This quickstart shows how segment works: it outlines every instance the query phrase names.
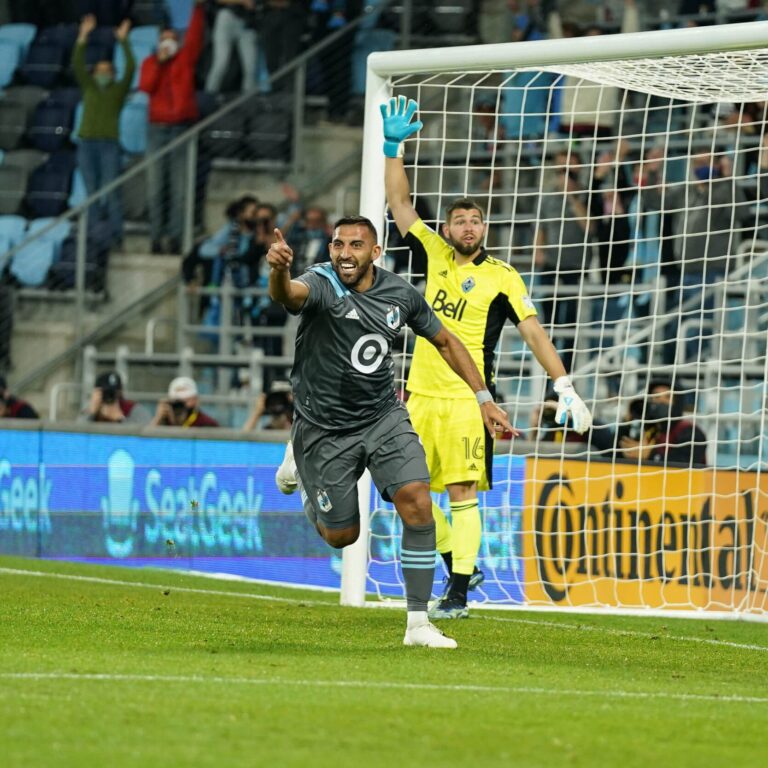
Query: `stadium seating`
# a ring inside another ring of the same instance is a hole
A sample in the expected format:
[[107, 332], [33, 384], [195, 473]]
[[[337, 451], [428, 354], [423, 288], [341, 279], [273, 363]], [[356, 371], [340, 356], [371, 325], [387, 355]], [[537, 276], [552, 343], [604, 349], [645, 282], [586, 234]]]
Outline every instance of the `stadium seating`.
[[70, 186], [75, 163], [72, 153], [62, 152], [51, 156], [46, 162], [33, 171], [29, 178], [25, 200], [27, 208], [34, 217], [56, 217], [66, 210], [70, 193]]
[[72, 208], [76, 207], [86, 200], [88, 196], [84, 180], [80, 171], [76, 166], [72, 173], [70, 187], [70, 194], [68, 200], [68, 206]]
[[[71, 227], [70, 223], [65, 221], [58, 224], [49, 231], [20, 248], [11, 259], [10, 272], [22, 286], [38, 287], [44, 284], [51, 266], [60, 255], [62, 244], [70, 233]], [[54, 220], [50, 218], [43, 218], [30, 221], [27, 236], [33, 235], [51, 224]]]
[[27, 83], [47, 88], [53, 87], [62, 75], [68, 55], [68, 51], [58, 43], [39, 42], [35, 41], [31, 46], [19, 70]]
[[[77, 241], [75, 237], [70, 235], [63, 241], [58, 257], [50, 266], [47, 277], [47, 285], [53, 290], [69, 290], [74, 288], [76, 284], [77, 260]], [[108, 260], [109, 250], [96, 239], [89, 236], [87, 240], [85, 266], [85, 283], [86, 289], [98, 292], [103, 291], [105, 286], [105, 274]]]
[[139, 92], [129, 96], [120, 114], [119, 129], [119, 137], [122, 148], [129, 154], [144, 154], [146, 150], [148, 115], [148, 98], [146, 94]]
[[15, 215], [4, 215], [0, 217], [0, 275], [4, 271], [9, 259], [8, 254], [11, 248], [22, 242], [27, 226], [27, 222], [25, 218]]
[[0, 88], [5, 88], [11, 83], [21, 59], [21, 49], [19, 45], [12, 41], [4, 40], [0, 39]]
[[166, 6], [171, 27], [178, 30], [186, 30], [189, 24], [194, 4], [194, 0], [166, 0]]
[[13, 150], [19, 146], [26, 130], [27, 117], [27, 113], [24, 105], [7, 98], [3, 98], [0, 102], [0, 148], [4, 150]]
[[[142, 62], [155, 51], [159, 38], [160, 27], [155, 25], [134, 27], [129, 33], [128, 39], [136, 62], [136, 67], [131, 87], [137, 89]], [[114, 62], [117, 79], [121, 79], [125, 70], [125, 58], [122, 47], [116, 44], [114, 52]]]
[[0, 215], [12, 214], [16, 214], [20, 212], [26, 190], [27, 176], [22, 168], [5, 164], [0, 167]]
[[33, 146], [47, 152], [54, 152], [60, 150], [68, 141], [72, 129], [74, 108], [65, 102], [60, 102], [52, 97], [39, 104], [35, 109], [27, 134]]
[[16, 23], [0, 25], [0, 40], [9, 41], [16, 44], [20, 47], [22, 59], [26, 55], [37, 33], [37, 28], [34, 24]]
[[68, 51], [72, 50], [75, 44], [78, 34], [78, 24], [73, 24], [64, 23], [40, 29], [35, 40], [52, 44], [56, 44]]

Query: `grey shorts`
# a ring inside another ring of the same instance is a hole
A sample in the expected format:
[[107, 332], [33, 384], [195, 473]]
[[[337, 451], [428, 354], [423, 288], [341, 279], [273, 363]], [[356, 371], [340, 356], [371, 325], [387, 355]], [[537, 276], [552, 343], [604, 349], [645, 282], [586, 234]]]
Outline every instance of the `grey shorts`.
[[367, 467], [370, 471], [373, 481], [385, 500], [390, 501], [398, 489], [412, 482], [430, 482], [424, 450], [418, 437], [411, 424], [406, 407], [399, 405], [376, 422], [352, 431], [336, 432], [322, 429], [297, 415], [292, 428], [292, 439], [303, 502], [311, 518], [316, 517], [324, 527], [336, 529], [351, 527], [359, 521], [357, 482]]

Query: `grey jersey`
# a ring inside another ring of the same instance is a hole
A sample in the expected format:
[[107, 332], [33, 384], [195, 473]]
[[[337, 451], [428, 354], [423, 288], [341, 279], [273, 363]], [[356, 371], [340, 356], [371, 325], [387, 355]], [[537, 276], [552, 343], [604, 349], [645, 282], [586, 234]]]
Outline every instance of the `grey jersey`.
[[299, 279], [309, 287], [309, 295], [300, 312], [294, 363], [291, 375], [295, 408], [302, 417], [326, 430], [345, 430], [375, 421], [398, 404], [394, 386], [394, 365], [391, 354], [392, 344], [403, 325], [409, 325], [417, 335], [433, 338], [443, 326], [424, 299], [413, 286], [391, 272], [374, 267], [374, 283], [366, 292], [356, 292], [345, 287], [329, 263], [312, 266]]

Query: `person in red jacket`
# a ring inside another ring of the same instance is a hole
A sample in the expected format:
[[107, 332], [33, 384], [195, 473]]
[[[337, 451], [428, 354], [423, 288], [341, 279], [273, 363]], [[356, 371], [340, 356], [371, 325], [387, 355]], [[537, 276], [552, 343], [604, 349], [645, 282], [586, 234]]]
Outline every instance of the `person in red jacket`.
[[0, 418], [31, 419], [38, 419], [39, 417], [34, 408], [27, 402], [13, 395], [8, 387], [5, 377], [0, 376]]
[[[199, 117], [195, 93], [195, 68], [203, 47], [205, 20], [203, 5], [205, 0], [197, 0], [183, 44], [180, 44], [177, 32], [172, 29], [162, 29], [156, 53], [146, 58], [141, 67], [139, 89], [149, 94], [149, 120], [146, 151], [151, 154], [166, 146], [184, 132]], [[153, 253], [169, 252], [180, 253], [187, 171], [184, 149], [170, 152], [150, 165], [148, 171], [148, 196], [150, 229]]]

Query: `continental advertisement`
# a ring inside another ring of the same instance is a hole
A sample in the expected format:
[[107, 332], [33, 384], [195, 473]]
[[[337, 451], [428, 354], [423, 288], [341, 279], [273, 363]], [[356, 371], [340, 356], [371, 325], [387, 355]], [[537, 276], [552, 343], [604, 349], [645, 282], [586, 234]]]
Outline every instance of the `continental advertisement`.
[[765, 610], [768, 606], [768, 477], [761, 473], [706, 469], [665, 469], [659, 466], [529, 458], [526, 463], [526, 492], [522, 529], [526, 603], [562, 606], [586, 606], [605, 605], [636, 608], [697, 608], [709, 610]]

